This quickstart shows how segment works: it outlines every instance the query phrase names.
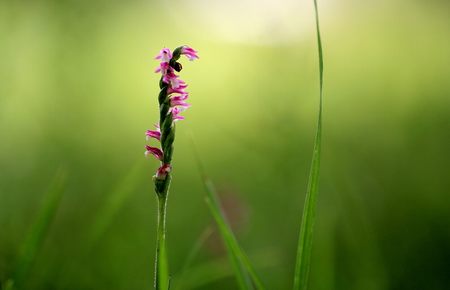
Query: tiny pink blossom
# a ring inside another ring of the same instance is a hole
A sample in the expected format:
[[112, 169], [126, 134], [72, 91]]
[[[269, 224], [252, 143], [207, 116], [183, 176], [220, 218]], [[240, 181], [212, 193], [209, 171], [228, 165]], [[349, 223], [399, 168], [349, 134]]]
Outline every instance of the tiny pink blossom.
[[177, 88], [186, 88], [187, 86], [186, 82], [182, 80], [177, 76], [176, 77], [172, 77], [170, 80], [170, 84], [172, 88], [176, 89]]
[[186, 46], [183, 46], [182, 50], [181, 48], [181, 54], [185, 55], [190, 61], [192, 61], [199, 58], [197, 52], [198, 51], [196, 51], [190, 47]]
[[170, 164], [163, 164], [163, 165], [159, 167], [156, 173], [156, 178], [159, 179], [164, 179], [171, 170], [172, 169]]
[[168, 83], [168, 84], [172, 82], [172, 80], [177, 79], [178, 77], [174, 72], [172, 68], [170, 66], [163, 74], [163, 82]]
[[161, 62], [159, 66], [155, 69], [155, 73], [159, 73], [160, 72], [164, 75], [166, 75], [170, 67], [168, 62]]
[[146, 139], [149, 140], [149, 138], [154, 138], [158, 140], [160, 140], [161, 136], [161, 133], [159, 129], [155, 130], [147, 130], [146, 133]]
[[170, 50], [171, 49], [165, 48], [160, 51], [160, 53], [154, 58], [160, 60], [163, 62], [169, 62], [172, 57], [172, 54]]
[[171, 97], [171, 101], [184, 101], [188, 99], [188, 94], [186, 93], [187, 94], [179, 95], [175, 95]]
[[188, 98], [188, 94], [183, 94], [185, 95], [174, 96], [170, 98], [170, 105], [171, 107], [180, 106], [186, 108], [190, 107], [190, 104], [189, 104], [184, 101]]
[[150, 154], [154, 155], [157, 159], [162, 160], [163, 158], [163, 151], [161, 149], [154, 147], [152, 147], [148, 145], [146, 145], [145, 148], [146, 148], [145, 155], [148, 156]]
[[169, 95], [174, 93], [184, 95], [189, 93], [185, 91], [185, 88], [187, 88], [187, 85], [180, 85], [179, 87], [175, 88], [174, 88], [170, 86], [169, 87], [167, 91], [167, 92]]
[[174, 122], [179, 120], [183, 120], [186, 118], [180, 115], [178, 115], [186, 109], [183, 107], [172, 107], [170, 111], [172, 114], [172, 118]]

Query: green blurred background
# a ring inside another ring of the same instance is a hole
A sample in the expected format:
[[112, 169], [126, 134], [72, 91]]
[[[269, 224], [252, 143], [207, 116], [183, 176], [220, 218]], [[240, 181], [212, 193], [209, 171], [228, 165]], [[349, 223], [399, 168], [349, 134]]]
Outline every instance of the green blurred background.
[[[204, 194], [190, 144], [192, 133], [210, 176], [216, 183], [238, 238], [269, 289], [289, 289], [292, 284], [297, 239], [311, 155], [318, 107], [318, 67], [312, 1], [260, 1], [178, 0], [174, 1], [0, 0], [0, 282], [12, 277], [22, 246], [45, 201], [45, 196], [59, 169], [67, 173], [64, 192], [46, 236], [26, 276], [25, 289], [152, 289], [156, 220], [156, 202], [151, 178], [158, 165], [154, 159], [144, 159], [144, 131], [157, 121], [158, 76], [152, 72], [158, 63], [152, 58], [163, 47], [174, 48], [185, 43], [200, 51], [200, 60], [193, 63], [183, 60], [182, 78], [189, 83], [192, 108], [185, 113], [186, 120], [177, 124], [173, 180], [169, 202], [168, 243], [174, 289], [237, 289], [220, 238], [213, 232], [180, 280], [183, 265], [192, 247], [207, 228], [215, 228], [203, 199]], [[450, 2], [443, 0], [405, 0], [391, 1], [319, 0], [325, 56], [325, 89], [323, 161], [310, 284], [312, 290], [448, 289], [450, 282], [450, 151]]]

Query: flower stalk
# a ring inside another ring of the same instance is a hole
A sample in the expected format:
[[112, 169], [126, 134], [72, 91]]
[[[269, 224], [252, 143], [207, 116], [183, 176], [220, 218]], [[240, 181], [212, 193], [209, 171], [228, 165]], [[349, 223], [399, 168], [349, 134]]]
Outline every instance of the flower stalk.
[[186, 101], [190, 93], [186, 92], [187, 85], [176, 73], [182, 71], [182, 66], [178, 61], [183, 54], [190, 60], [198, 59], [197, 51], [187, 46], [180, 46], [172, 52], [166, 48], [162, 49], [155, 58], [161, 61], [155, 72], [161, 73], [161, 78], [159, 83], [160, 91], [158, 98], [160, 114], [159, 119], [159, 123], [155, 125], [156, 130], [147, 130], [145, 134], [148, 140], [153, 139], [160, 143], [160, 148], [146, 145], [145, 156], [152, 155], [160, 161], [160, 166], [153, 177], [155, 186], [155, 190], [158, 200], [158, 221], [155, 264], [155, 281], [154, 286], [156, 290], [167, 290], [169, 287], [169, 275], [166, 251], [166, 231], [167, 201], [171, 178], [173, 149], [173, 145], [175, 138], [175, 122], [184, 119], [180, 114], [190, 106]]
[[154, 289], [159, 290], [163, 289], [165, 290], [169, 289], [169, 272], [167, 260], [166, 243], [166, 226], [167, 204], [167, 195], [164, 197], [158, 197], [158, 215], [157, 238], [156, 248], [155, 263], [155, 268]]

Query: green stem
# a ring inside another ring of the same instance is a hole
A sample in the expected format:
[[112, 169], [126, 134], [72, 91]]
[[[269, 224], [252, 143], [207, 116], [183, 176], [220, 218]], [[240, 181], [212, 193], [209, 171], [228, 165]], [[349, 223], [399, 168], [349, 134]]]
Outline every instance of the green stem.
[[155, 281], [154, 286], [156, 290], [167, 290], [169, 286], [168, 275], [168, 267], [166, 251], [166, 226], [167, 204], [167, 191], [166, 194], [158, 196], [158, 217], [157, 238], [156, 245], [155, 268]]

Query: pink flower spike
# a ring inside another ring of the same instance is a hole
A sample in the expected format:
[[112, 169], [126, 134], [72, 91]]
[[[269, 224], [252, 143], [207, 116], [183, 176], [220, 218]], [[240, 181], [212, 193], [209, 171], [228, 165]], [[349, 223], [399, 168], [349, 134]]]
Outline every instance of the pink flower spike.
[[199, 53], [193, 49], [192, 48], [187, 46], [183, 46], [183, 48], [181, 50], [181, 54], [185, 55], [190, 61], [192, 61], [196, 59], [200, 59], [199, 58], [197, 53]]
[[153, 147], [146, 145], [145, 148], [146, 148], [145, 155], [148, 156], [150, 154], [154, 155], [158, 160], [162, 160], [163, 156], [163, 151], [158, 148], [154, 147]]
[[148, 140], [150, 138], [156, 138], [154, 139], [160, 140], [161, 136], [161, 133], [159, 129], [157, 130], [147, 130], [146, 133], [146, 139]]
[[169, 62], [172, 57], [172, 54], [170, 50], [171, 49], [165, 48], [160, 51], [160, 53], [154, 58], [160, 60], [163, 62]]
[[156, 178], [161, 180], [165, 179], [167, 175], [171, 170], [172, 169], [170, 164], [164, 164], [160, 167], [159, 167], [156, 173]]

